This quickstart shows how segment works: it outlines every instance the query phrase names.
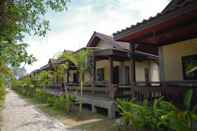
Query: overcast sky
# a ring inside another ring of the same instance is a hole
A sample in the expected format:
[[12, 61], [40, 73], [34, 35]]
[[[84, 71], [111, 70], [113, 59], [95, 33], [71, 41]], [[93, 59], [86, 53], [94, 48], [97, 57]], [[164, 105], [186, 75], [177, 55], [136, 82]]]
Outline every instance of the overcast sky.
[[38, 60], [30, 66], [26, 66], [27, 71], [30, 72], [35, 69], [39, 68], [47, 63], [49, 58], [53, 58], [52, 57], [65, 49], [68, 50], [76, 50], [86, 45], [94, 31], [100, 32], [105, 34], [110, 35], [117, 31], [125, 28], [138, 22], [140, 22], [144, 19], [148, 19], [150, 16], [154, 16], [164, 8], [168, 4], [169, 0], [71, 0], [71, 3], [68, 4], [68, 10], [64, 12], [59, 13], [55, 13], [51, 12], [46, 16], [50, 21], [50, 25], [51, 31], [49, 31], [46, 37], [42, 38], [28, 37], [25, 42], [29, 43], [28, 51], [34, 55]]

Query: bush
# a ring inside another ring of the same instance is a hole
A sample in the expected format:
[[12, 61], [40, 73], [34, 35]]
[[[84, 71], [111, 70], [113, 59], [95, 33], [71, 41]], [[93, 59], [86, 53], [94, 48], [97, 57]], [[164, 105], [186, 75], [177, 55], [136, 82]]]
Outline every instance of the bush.
[[[149, 129], [159, 131], [191, 131], [192, 129], [192, 123], [197, 120], [197, 115], [194, 111], [186, 110], [181, 110], [169, 102], [165, 101], [161, 98], [159, 99], [154, 101], [153, 105], [148, 105], [148, 104], [146, 100], [141, 104], [138, 103], [133, 101], [119, 100], [118, 101], [117, 100], [120, 113], [121, 113], [124, 124], [127, 126], [133, 127], [137, 129]], [[189, 109], [188, 105], [191, 100], [191, 96], [188, 95], [192, 93], [189, 90], [185, 98], [189, 100], [190, 100], [190, 101], [185, 100], [187, 104], [186, 103], [186, 108]]]
[[4, 92], [6, 92], [4, 87], [2, 86], [0, 86], [0, 108], [2, 108], [4, 102], [5, 96], [6, 93]]
[[75, 97], [68, 95], [63, 95], [65, 96], [60, 96], [56, 98], [56, 100], [54, 104], [54, 107], [57, 109], [61, 109], [62, 111], [62, 109], [66, 112], [70, 112], [73, 105], [74, 105], [75, 101]]
[[47, 94], [41, 89], [36, 89], [36, 93], [35, 98], [38, 102], [42, 103], [46, 103], [47, 101]]
[[2, 108], [4, 101], [6, 93], [5, 88], [4, 82], [3, 79], [2, 80], [0, 76], [0, 108]]
[[[32, 79], [28, 77], [21, 80], [17, 80], [13, 81], [13, 85], [12, 88], [17, 92], [22, 95], [27, 97], [34, 98], [37, 102], [47, 104], [48, 106], [58, 110], [61, 110], [66, 112], [70, 112], [72, 107], [73, 106], [75, 102], [75, 98], [71, 96], [66, 94], [62, 96], [55, 96], [46, 92], [44, 89], [44, 84], [45, 86], [48, 82], [45, 80], [42, 80], [44, 79], [46, 78], [46, 73], [42, 73], [39, 77], [39, 79], [42, 79], [41, 83], [38, 81], [32, 80]], [[41, 87], [39, 86], [40, 84], [41, 86]]]

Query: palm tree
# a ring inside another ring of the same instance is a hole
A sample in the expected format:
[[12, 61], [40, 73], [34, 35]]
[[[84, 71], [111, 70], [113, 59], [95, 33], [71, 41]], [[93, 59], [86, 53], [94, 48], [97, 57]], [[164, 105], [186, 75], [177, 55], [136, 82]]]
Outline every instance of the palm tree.
[[[78, 72], [79, 72], [80, 78], [80, 95], [82, 98], [83, 94], [84, 82], [85, 77], [85, 73], [88, 71], [89, 71], [90, 68], [88, 67], [90, 67], [88, 63], [89, 58], [91, 54], [91, 50], [89, 49], [83, 49], [78, 52], [76, 53], [67, 52], [64, 52], [62, 56], [61, 57], [65, 60], [67, 60], [73, 63], [76, 67]], [[82, 103], [80, 100], [80, 113], [82, 110]]]

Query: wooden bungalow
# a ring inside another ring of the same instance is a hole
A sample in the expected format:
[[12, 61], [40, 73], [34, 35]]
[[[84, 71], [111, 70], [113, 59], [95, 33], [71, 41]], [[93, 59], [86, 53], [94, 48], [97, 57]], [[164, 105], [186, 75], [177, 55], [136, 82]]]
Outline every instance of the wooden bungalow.
[[141, 22], [126, 29], [120, 31], [114, 34], [114, 39], [120, 41], [129, 42], [131, 46], [130, 51], [135, 52], [134, 47], [137, 45], [146, 46], [154, 46], [159, 48], [159, 52], [160, 60], [159, 58], [160, 68], [160, 76], [161, 82], [158, 83], [157, 86], [151, 86], [152, 82], [140, 83], [133, 81], [137, 84], [131, 87], [134, 91], [134, 96], [140, 100], [147, 98], [152, 99], [156, 97], [164, 96], [168, 99], [171, 100], [177, 104], [182, 102], [185, 90], [189, 89], [193, 89], [194, 97], [193, 103], [196, 104], [197, 80], [197, 0], [172, 0], [163, 11], [155, 16]]
[[[115, 102], [115, 98], [131, 97], [131, 90], [130, 86], [135, 83], [133, 83], [133, 79], [140, 82], [153, 81], [158, 82], [159, 80], [158, 60], [159, 58], [157, 54], [157, 48], [153, 47], [148, 47], [149, 49], [147, 53], [141, 46], [136, 47], [135, 52], [130, 52], [129, 48], [130, 44], [129, 43], [116, 41], [110, 36], [96, 32], [94, 32], [88, 43], [86, 47], [75, 52], [76, 53], [84, 49], [91, 49], [93, 52], [91, 56], [91, 65], [92, 69], [91, 73], [86, 72], [85, 77], [85, 86], [83, 90], [83, 99], [83, 103], [86, 104], [93, 105], [93, 111], [95, 107], [101, 107], [109, 110], [109, 117], [114, 117], [115, 110], [114, 106]], [[76, 95], [76, 92], [80, 90], [79, 85], [79, 77], [76, 69], [71, 69], [65, 73], [68, 79], [66, 82], [66, 89], [68, 92]], [[133, 75], [132, 68], [136, 72], [134, 77]], [[134, 57], [136, 65], [132, 65]], [[105, 102], [107, 104], [101, 104]]]
[[49, 59], [48, 63], [40, 68], [30, 73], [30, 77], [32, 77], [34, 81], [39, 81], [39, 78], [37, 77], [41, 72], [46, 71], [49, 73], [51, 73], [50, 76], [48, 76], [49, 83], [48, 84], [45, 88], [46, 89], [52, 93], [55, 94], [63, 94], [63, 93], [65, 90], [65, 72], [58, 72], [57, 70], [59, 65], [63, 65], [64, 64], [69, 63], [70, 67], [70, 69], [75, 69], [74, 65], [71, 62], [60, 59]]

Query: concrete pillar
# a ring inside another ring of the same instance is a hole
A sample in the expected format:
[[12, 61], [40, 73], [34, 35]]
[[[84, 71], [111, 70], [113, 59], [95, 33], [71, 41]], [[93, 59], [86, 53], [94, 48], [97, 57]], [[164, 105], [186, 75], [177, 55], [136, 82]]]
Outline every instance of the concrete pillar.
[[91, 107], [92, 105], [92, 112], [95, 113], [96, 113], [96, 109], [95, 105], [92, 104]]
[[114, 103], [108, 108], [108, 118], [113, 119], [116, 117], [116, 107]]

